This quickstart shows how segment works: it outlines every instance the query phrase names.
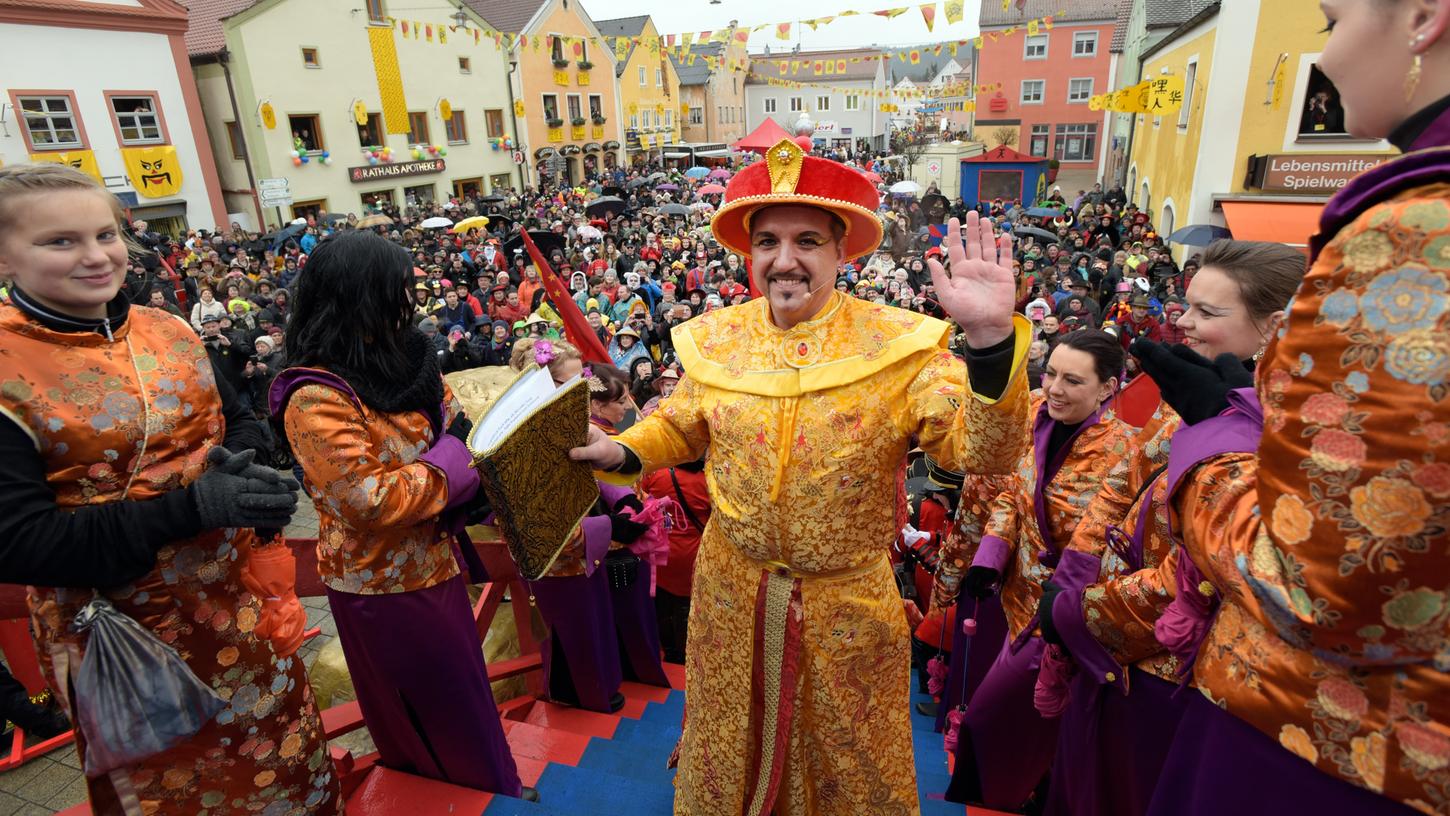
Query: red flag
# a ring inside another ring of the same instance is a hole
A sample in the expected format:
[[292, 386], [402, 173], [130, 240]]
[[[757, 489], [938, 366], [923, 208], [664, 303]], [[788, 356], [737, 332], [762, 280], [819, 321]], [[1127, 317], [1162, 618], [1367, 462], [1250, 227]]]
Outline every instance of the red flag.
[[1132, 426], [1139, 428], [1144, 427], [1157, 409], [1162, 398], [1156, 383], [1147, 374], [1141, 374], [1132, 380], [1118, 393], [1114, 407], [1119, 417]]
[[521, 232], [524, 245], [538, 270], [547, 296], [564, 323], [566, 336], [579, 350], [586, 361], [613, 365], [612, 359], [565, 286], [544, 257], [526, 230]]

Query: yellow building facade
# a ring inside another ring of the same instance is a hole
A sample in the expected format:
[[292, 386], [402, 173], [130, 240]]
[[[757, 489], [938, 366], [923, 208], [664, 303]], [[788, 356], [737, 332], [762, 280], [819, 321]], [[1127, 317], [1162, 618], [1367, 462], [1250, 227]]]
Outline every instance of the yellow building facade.
[[620, 98], [626, 156], [632, 163], [661, 158], [664, 146], [681, 142], [682, 120], [690, 114], [682, 99], [679, 76], [650, 17], [642, 16], [598, 22], [598, 28], [613, 46], [617, 66], [615, 72]]
[[[1159, 117], [1140, 114], [1134, 120], [1125, 188], [1131, 200], [1149, 213], [1155, 227], [1165, 233], [1192, 224], [1226, 225], [1237, 239], [1278, 241], [1303, 248], [1314, 230], [1323, 203], [1350, 178], [1395, 153], [1387, 141], [1356, 139], [1345, 132], [1337, 91], [1315, 65], [1327, 37], [1317, 0], [1245, 0], [1212, 5], [1142, 54], [1144, 80], [1176, 75], [1185, 79], [1185, 98], [1181, 111]], [[1179, 261], [1201, 247], [1173, 246]]]

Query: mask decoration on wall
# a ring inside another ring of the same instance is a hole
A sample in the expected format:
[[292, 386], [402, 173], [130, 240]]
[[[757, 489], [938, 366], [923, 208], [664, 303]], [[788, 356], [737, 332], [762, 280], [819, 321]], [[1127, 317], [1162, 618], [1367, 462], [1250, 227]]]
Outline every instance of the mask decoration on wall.
[[141, 148], [123, 148], [122, 153], [129, 178], [138, 195], [149, 198], [161, 198], [179, 194], [183, 179], [175, 146], [166, 145]]
[[93, 151], [89, 150], [72, 150], [70, 151], [35, 153], [30, 154], [31, 161], [37, 163], [45, 162], [63, 164], [78, 170], [90, 176], [99, 182], [103, 182]]

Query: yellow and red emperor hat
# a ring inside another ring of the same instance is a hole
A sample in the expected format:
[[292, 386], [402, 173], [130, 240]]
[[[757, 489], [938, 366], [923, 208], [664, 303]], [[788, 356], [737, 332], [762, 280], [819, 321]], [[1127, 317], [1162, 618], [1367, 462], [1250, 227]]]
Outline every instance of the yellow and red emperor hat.
[[765, 207], [780, 205], [800, 205], [817, 207], [835, 214], [845, 226], [845, 252], [848, 261], [876, 250], [882, 238], [881, 222], [876, 213], [881, 201], [874, 185], [861, 173], [838, 162], [808, 155], [794, 140], [783, 139], [765, 153], [765, 160], [754, 163], [737, 173], [728, 183], [723, 204], [711, 222], [712, 233], [722, 245], [746, 258], [750, 257], [750, 223], [754, 214]]

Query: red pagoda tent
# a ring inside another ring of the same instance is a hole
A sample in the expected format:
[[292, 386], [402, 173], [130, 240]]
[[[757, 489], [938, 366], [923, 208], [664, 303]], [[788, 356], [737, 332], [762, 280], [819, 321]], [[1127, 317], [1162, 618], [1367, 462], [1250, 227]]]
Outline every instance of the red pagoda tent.
[[762, 154], [781, 140], [793, 138], [789, 133], [771, 118], [766, 118], [755, 130], [735, 143], [732, 148], [741, 151], [749, 151]]

